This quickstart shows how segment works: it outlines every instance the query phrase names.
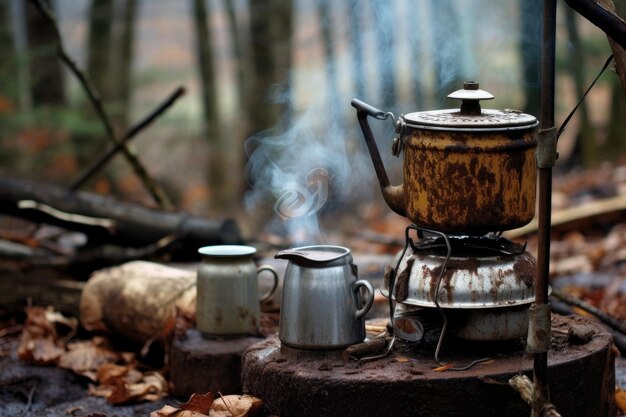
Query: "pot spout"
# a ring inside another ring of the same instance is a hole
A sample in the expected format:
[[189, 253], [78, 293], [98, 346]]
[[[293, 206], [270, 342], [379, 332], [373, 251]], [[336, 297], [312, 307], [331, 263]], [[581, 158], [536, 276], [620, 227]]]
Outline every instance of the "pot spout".
[[393, 211], [398, 214], [402, 216], [406, 217], [406, 213], [404, 199], [404, 189], [403, 185], [395, 186], [388, 185], [388, 186], [382, 188], [382, 192], [384, 200]]
[[382, 193], [385, 201], [393, 211], [402, 216], [406, 216], [406, 211], [404, 203], [404, 189], [403, 185], [395, 186], [391, 185], [370, 127], [366, 117], [370, 116], [383, 121], [392, 115], [390, 113], [386, 113], [357, 99], [352, 99], [351, 104], [357, 111], [357, 117], [377, 176]]

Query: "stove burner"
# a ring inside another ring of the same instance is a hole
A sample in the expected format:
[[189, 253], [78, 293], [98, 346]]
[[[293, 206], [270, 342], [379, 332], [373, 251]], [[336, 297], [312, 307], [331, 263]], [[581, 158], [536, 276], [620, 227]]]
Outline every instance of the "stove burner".
[[504, 255], [518, 255], [525, 252], [526, 244], [522, 245], [496, 235], [486, 235], [484, 236], [447, 236], [447, 239], [441, 236], [433, 237], [424, 237], [415, 242], [409, 238], [409, 243], [414, 251], [427, 251], [441, 255], [447, 255], [448, 249], [446, 241], [450, 243], [451, 256], [458, 257], [480, 257]]
[[[442, 324], [434, 356], [437, 363], [443, 365], [439, 355], [448, 327], [450, 317], [453, 321], [453, 328], [461, 328], [456, 331], [457, 336], [471, 340], [497, 340], [520, 337], [527, 329], [527, 306], [534, 301], [534, 258], [525, 251], [525, 246], [510, 241], [498, 235], [474, 236], [448, 235], [439, 231], [426, 229], [411, 224], [405, 231], [405, 245], [386, 277], [388, 291], [390, 319], [394, 330], [393, 340], [387, 350], [390, 351], [396, 337], [403, 335], [403, 330], [420, 329], [420, 318], [424, 314], [397, 314], [397, 303], [404, 307], [419, 306], [417, 310], [436, 312], [440, 317]], [[487, 359], [483, 358], [455, 370], [461, 370]], [[408, 340], [419, 340], [419, 335], [410, 334]], [[411, 230], [417, 233], [416, 241], [410, 236]]]

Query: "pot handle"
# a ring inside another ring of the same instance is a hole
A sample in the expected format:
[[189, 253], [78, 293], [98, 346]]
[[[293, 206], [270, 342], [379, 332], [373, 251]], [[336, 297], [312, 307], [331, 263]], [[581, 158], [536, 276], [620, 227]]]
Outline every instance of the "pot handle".
[[389, 117], [391, 117], [393, 122], [394, 117], [392, 113], [383, 111], [376, 108], [360, 100], [356, 99], [352, 99], [351, 104], [359, 113], [363, 112], [370, 116], [375, 118], [379, 120], [385, 120]]
[[373, 304], [374, 298], [374, 290], [371, 284], [366, 280], [359, 280], [354, 283], [353, 290], [357, 294], [359, 292], [361, 287], [367, 288], [368, 294], [367, 299], [364, 306], [360, 309], [356, 311], [355, 316], [356, 319], [360, 319], [364, 317], [368, 312]]
[[352, 99], [351, 104], [357, 111], [357, 118], [360, 126], [378, 178], [381, 188], [384, 189], [390, 186], [390, 182], [384, 166], [372, 132], [367, 119], [368, 115], [378, 120], [384, 120], [391, 116], [393, 122], [394, 117], [392, 113], [387, 113], [357, 99]]
[[257, 275], [263, 271], [270, 271], [272, 274], [274, 279], [272, 288], [265, 294], [260, 298], [260, 302], [264, 302], [270, 299], [276, 290], [278, 286], [279, 279], [277, 271], [273, 267], [269, 265], [262, 265], [257, 268]]
[[[402, 185], [395, 187], [391, 185], [371, 129], [368, 122], [367, 117], [370, 116], [378, 120], [385, 120], [390, 118], [393, 123], [395, 119], [393, 114], [389, 112], [384, 112], [376, 108], [357, 99], [352, 99], [351, 104], [357, 111], [357, 118], [365, 140], [379, 183], [384, 199], [393, 211], [403, 216], [405, 215], [404, 198], [404, 190]], [[396, 154], [400, 151], [396, 148]]]

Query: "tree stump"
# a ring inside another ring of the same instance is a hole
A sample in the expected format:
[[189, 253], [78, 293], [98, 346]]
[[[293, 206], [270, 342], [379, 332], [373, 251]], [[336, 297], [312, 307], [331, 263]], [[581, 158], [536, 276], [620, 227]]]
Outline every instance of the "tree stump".
[[194, 328], [187, 330], [184, 334], [176, 336], [172, 343], [170, 354], [170, 377], [173, 395], [182, 399], [188, 399], [194, 393], [219, 392], [224, 395], [231, 394], [241, 394], [242, 390], [241, 379], [241, 358], [245, 350], [250, 346], [265, 339], [251, 336], [232, 339], [210, 339], [203, 337], [200, 331]]

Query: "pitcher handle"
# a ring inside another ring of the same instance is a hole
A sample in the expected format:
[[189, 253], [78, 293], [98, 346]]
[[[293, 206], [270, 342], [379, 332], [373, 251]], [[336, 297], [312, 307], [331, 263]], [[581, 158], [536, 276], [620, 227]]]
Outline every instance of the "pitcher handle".
[[260, 298], [260, 302], [264, 302], [270, 299], [270, 298], [274, 293], [277, 289], [279, 280], [277, 271], [271, 266], [269, 265], [262, 265], [257, 268], [257, 275], [261, 273], [259, 272], [265, 271], [269, 271], [273, 274], [274, 280], [272, 288], [264, 295]]
[[366, 280], [359, 280], [354, 283], [353, 291], [357, 294], [361, 287], [365, 287], [367, 289], [368, 293], [367, 299], [364, 306], [359, 310], [356, 311], [355, 316], [356, 319], [360, 319], [364, 317], [368, 312], [373, 304], [374, 298], [374, 290], [371, 284]]

